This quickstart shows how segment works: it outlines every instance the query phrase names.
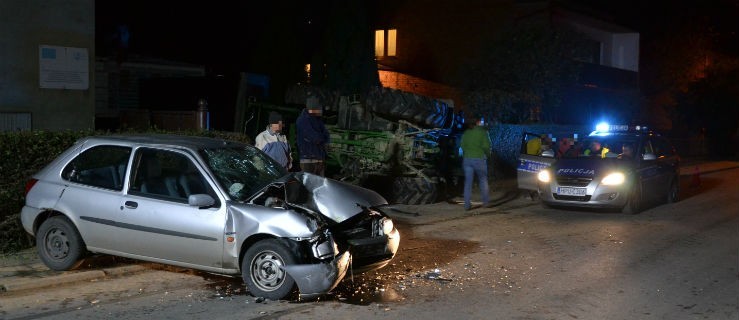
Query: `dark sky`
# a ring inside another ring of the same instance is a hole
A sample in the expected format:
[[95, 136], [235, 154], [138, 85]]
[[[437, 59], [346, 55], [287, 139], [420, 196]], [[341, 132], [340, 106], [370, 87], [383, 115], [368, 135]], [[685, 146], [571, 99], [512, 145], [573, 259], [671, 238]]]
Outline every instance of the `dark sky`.
[[[127, 25], [130, 36], [128, 44], [130, 51], [138, 54], [201, 64], [230, 65], [247, 64], [242, 58], [251, 52], [271, 47], [279, 34], [292, 33], [301, 34], [296, 40], [303, 39], [302, 34], [311, 34], [315, 21], [308, 21], [312, 14], [309, 7], [300, 5], [303, 1], [252, 2], [222, 1], [200, 2], [196, 5], [189, 5], [180, 1], [150, 1], [132, 0], [130, 1], [97, 1], [96, 6], [96, 38], [98, 55], [112, 55], [120, 45], [116, 38], [116, 30], [119, 25]], [[313, 3], [320, 5], [326, 1], [320, 0]], [[295, 44], [299, 49], [302, 44]]]
[[[319, 35], [324, 26], [322, 18], [332, 0], [237, 1], [220, 1], [198, 2], [194, 6], [180, 1], [152, 1], [132, 0], [128, 1], [96, 1], [96, 36], [98, 55], [109, 55], [115, 52], [118, 44], [114, 38], [117, 25], [126, 24], [131, 35], [129, 45], [130, 51], [144, 55], [208, 65], [243, 68], [253, 68], [246, 57], [257, 50], [270, 50], [282, 36], [294, 34], [291, 45], [282, 50], [296, 50], [307, 58], [310, 53], [310, 43], [299, 42]], [[737, 35], [739, 12], [739, 0], [684, 0], [680, 1], [652, 0], [570, 0], [569, 3], [593, 8], [593, 13], [638, 31], [642, 34], [642, 41], [650, 41], [686, 27], [699, 27], [704, 33], [711, 33], [722, 48], [734, 54], [739, 53], [739, 41]]]

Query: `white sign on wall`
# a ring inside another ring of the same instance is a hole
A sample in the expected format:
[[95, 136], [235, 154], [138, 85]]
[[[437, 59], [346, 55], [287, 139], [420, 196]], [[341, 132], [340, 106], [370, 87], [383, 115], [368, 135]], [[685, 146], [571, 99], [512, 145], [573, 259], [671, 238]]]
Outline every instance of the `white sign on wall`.
[[39, 48], [39, 62], [40, 76], [39, 83], [41, 88], [60, 89], [85, 90], [89, 89], [89, 57], [87, 48], [77, 48], [41, 45]]

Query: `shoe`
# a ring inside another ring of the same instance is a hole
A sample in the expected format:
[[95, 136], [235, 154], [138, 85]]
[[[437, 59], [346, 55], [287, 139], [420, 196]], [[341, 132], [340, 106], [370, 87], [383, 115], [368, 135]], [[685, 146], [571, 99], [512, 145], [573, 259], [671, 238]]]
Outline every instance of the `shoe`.
[[471, 207], [464, 207], [464, 211], [470, 211], [471, 209]]

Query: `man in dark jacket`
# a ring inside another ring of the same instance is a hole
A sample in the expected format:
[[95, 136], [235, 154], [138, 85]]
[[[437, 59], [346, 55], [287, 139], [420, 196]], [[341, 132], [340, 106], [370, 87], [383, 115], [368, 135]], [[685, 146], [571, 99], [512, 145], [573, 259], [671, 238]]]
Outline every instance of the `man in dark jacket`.
[[327, 153], [327, 146], [330, 141], [330, 136], [321, 118], [322, 114], [322, 108], [317, 98], [313, 97], [309, 97], [306, 102], [306, 107], [299, 116], [296, 121], [297, 133], [297, 145], [300, 156], [300, 166], [303, 171], [323, 176], [325, 175], [325, 160]]

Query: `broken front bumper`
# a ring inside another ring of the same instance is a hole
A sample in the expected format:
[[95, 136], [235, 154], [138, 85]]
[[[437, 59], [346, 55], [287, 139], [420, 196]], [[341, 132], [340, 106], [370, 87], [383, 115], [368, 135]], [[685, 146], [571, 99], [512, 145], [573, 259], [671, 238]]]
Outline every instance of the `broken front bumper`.
[[328, 262], [313, 264], [290, 265], [283, 267], [286, 271], [295, 281], [299, 290], [299, 295], [301, 299], [311, 299], [330, 292], [345, 276], [349, 265], [350, 253], [347, 251]]

